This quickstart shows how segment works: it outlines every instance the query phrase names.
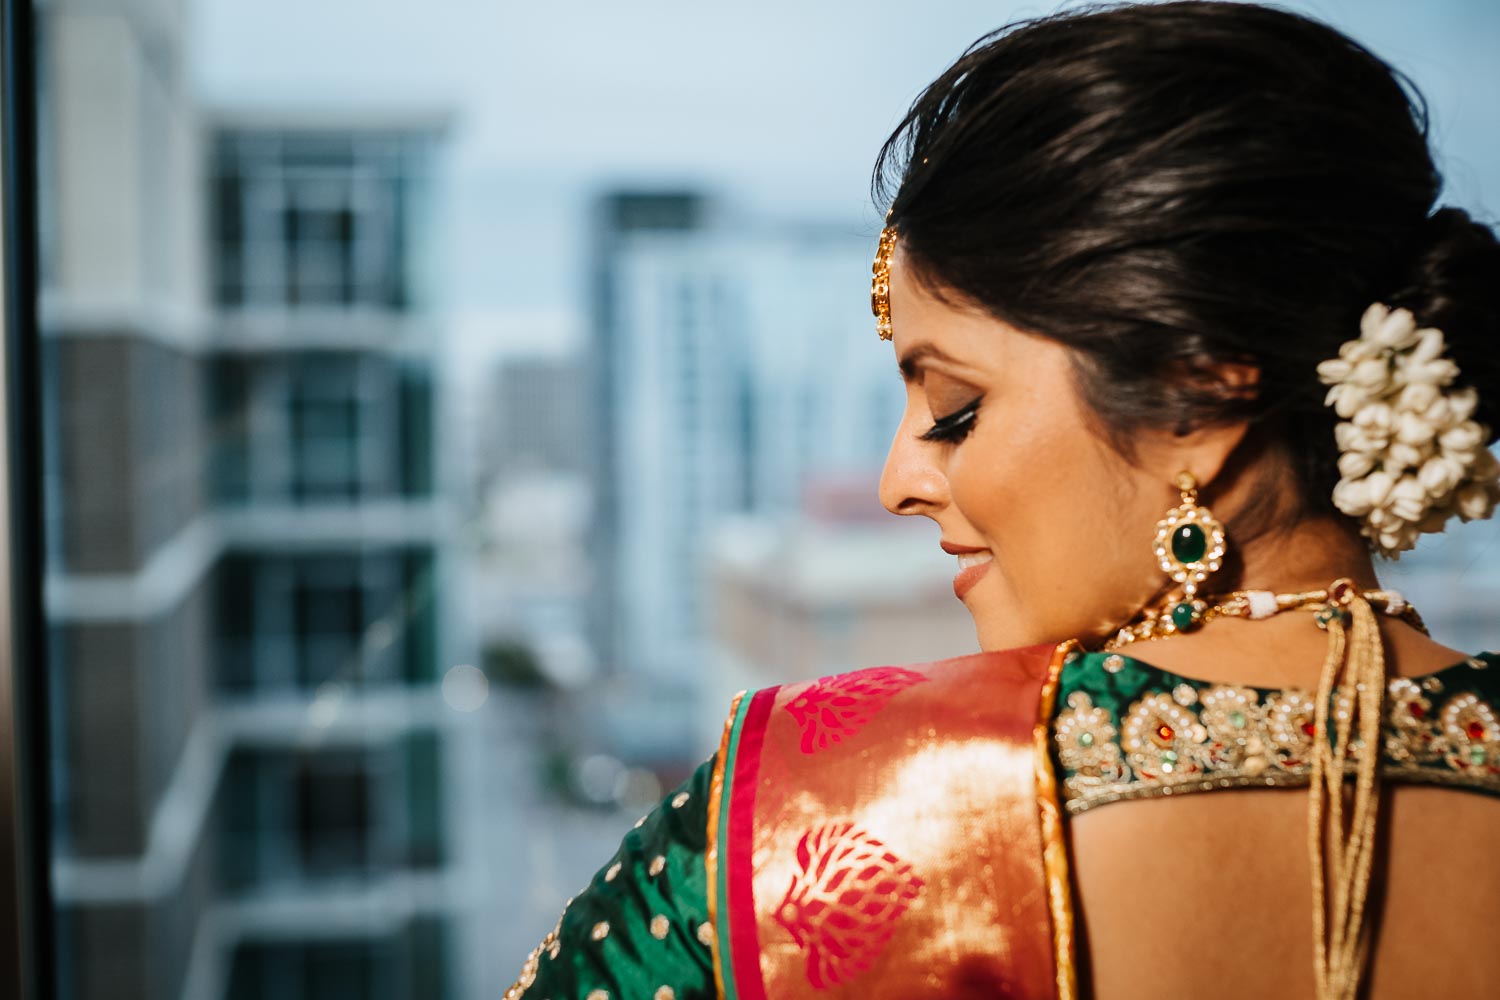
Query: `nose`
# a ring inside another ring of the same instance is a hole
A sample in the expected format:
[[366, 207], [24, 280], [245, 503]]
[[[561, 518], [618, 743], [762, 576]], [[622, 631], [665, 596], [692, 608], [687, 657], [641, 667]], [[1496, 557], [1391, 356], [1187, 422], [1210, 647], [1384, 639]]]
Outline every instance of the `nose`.
[[922, 514], [934, 516], [948, 504], [948, 486], [945, 473], [936, 460], [937, 443], [920, 441], [913, 429], [913, 415], [907, 414], [898, 427], [888, 453], [879, 484], [879, 496], [884, 507], [893, 514], [905, 515]]

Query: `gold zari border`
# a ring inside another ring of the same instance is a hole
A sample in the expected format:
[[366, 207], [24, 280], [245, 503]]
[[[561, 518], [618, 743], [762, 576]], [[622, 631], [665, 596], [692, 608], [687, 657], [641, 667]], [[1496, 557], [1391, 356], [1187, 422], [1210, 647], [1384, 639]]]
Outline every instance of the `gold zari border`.
[[1036, 788], [1043, 846], [1043, 864], [1052, 924], [1057, 1000], [1075, 1000], [1077, 993], [1071, 880], [1062, 818], [1058, 803], [1058, 788], [1051, 757], [1051, 718], [1064, 659], [1072, 650], [1082, 646], [1075, 638], [1056, 644], [1048, 665], [1048, 674], [1041, 691], [1037, 720], [1033, 730]]
[[[1168, 783], [1136, 780], [1113, 787], [1102, 787], [1074, 793], [1063, 802], [1069, 815], [1077, 815], [1092, 807], [1112, 802], [1163, 797], [1212, 790], [1217, 788], [1300, 787], [1309, 784], [1310, 770], [1272, 771], [1255, 775], [1225, 769], [1201, 778], [1186, 778]], [[1457, 772], [1416, 765], [1384, 763], [1379, 771], [1383, 779], [1409, 783], [1471, 788], [1500, 795], [1500, 776], [1474, 777]], [[1346, 762], [1344, 769], [1349, 776], [1355, 773], [1354, 762]]]
[[719, 877], [718, 866], [719, 821], [726, 765], [728, 761], [731, 738], [740, 703], [748, 692], [742, 690], [732, 699], [723, 728], [721, 740], [710, 780], [706, 834], [705, 864], [707, 879], [706, 903], [712, 935], [711, 952], [716, 995], [719, 1000], [725, 1000], [726, 996], [723, 963], [718, 932], [719, 925], [718, 902]]

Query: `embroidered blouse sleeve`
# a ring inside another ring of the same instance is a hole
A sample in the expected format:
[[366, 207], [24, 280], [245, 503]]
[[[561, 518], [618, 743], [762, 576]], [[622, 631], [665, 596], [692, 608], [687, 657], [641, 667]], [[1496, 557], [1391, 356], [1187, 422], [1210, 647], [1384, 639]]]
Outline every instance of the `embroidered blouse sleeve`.
[[505, 1000], [632, 1000], [711, 1000], [715, 995], [710, 943], [704, 860], [709, 789], [714, 761], [712, 757], [625, 835], [615, 855], [568, 904], [555, 927], [528, 958], [516, 983], [505, 993]]

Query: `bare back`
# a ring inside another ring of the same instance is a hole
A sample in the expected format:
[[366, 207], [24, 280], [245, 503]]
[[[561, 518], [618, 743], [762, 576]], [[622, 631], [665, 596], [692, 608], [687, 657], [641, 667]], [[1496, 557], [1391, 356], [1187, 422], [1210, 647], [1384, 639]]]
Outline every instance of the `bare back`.
[[[1107, 804], [1071, 818], [1070, 833], [1078, 905], [1080, 977], [1099, 1000], [1157, 1000], [1164, 996], [1211, 996], [1224, 999], [1313, 997], [1314, 991], [1307, 788], [1237, 789]], [[1489, 944], [1500, 913], [1500, 859], [1493, 842], [1500, 825], [1500, 798], [1452, 788], [1389, 782], [1384, 787], [1370, 911], [1372, 953], [1366, 977], [1370, 999], [1493, 996], [1500, 981], [1500, 951]], [[1261, 637], [1286, 648], [1268, 658], [1265, 645], [1222, 631], [1214, 643], [1168, 642], [1139, 656], [1156, 665], [1217, 681], [1269, 684], [1315, 683], [1322, 643], [1319, 633], [1267, 632]], [[1415, 677], [1467, 655], [1393, 623], [1385, 627], [1389, 675]]]

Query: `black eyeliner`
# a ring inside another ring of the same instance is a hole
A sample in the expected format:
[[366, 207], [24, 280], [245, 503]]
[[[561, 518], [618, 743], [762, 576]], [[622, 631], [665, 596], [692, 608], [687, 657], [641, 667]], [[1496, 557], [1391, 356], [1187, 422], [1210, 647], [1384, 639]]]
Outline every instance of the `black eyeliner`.
[[980, 396], [953, 413], [935, 420], [932, 427], [919, 437], [926, 441], [955, 441], [967, 434], [971, 427], [983, 397]]

